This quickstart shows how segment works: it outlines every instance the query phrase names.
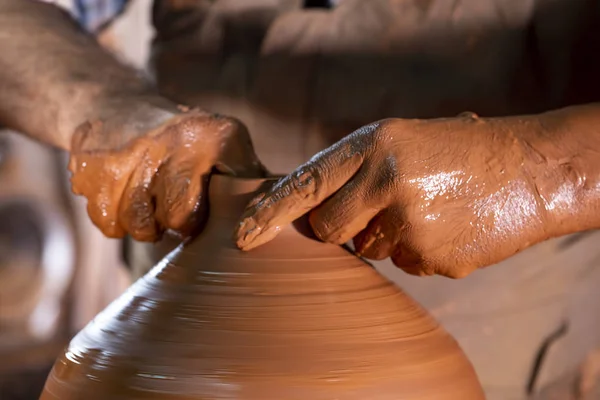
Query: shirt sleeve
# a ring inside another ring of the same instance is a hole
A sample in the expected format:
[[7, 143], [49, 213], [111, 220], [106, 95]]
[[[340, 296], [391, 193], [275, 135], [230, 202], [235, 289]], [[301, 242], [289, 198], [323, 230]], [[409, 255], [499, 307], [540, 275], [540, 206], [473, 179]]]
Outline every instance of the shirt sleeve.
[[97, 33], [110, 23], [124, 11], [130, 0], [74, 0], [73, 14], [76, 20], [87, 30], [92, 33]]

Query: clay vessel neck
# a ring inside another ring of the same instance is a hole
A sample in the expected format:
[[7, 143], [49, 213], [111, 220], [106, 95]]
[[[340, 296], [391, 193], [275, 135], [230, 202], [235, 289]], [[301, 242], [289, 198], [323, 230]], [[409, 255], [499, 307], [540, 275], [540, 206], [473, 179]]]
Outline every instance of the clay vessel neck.
[[[209, 201], [210, 217], [201, 235], [201, 240], [195, 240], [187, 246], [188, 250], [206, 251], [207, 247], [213, 245], [221, 251], [240, 251], [235, 247], [232, 236], [234, 229], [248, 203], [259, 193], [267, 189], [275, 183], [278, 178], [256, 179], [244, 179], [220, 175], [214, 175], [211, 180], [209, 188]], [[328, 245], [316, 239], [309, 226], [306, 218], [301, 218], [289, 225], [281, 227], [281, 232], [274, 240], [250, 252], [244, 253], [244, 257], [259, 259], [265, 258], [290, 259], [314, 259], [348, 257], [348, 252], [340, 247]]]

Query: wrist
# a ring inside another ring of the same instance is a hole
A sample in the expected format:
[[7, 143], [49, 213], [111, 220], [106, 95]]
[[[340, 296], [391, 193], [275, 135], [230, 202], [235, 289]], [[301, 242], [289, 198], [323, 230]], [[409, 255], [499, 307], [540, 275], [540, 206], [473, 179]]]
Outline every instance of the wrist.
[[523, 136], [528, 160], [526, 169], [535, 187], [542, 208], [548, 219], [548, 235], [554, 237], [600, 227], [600, 162], [598, 158], [600, 138], [600, 118], [595, 118], [584, 108], [574, 107], [546, 113], [533, 117], [537, 123], [538, 129], [527, 131]]
[[79, 150], [91, 149], [98, 150], [119, 148], [135, 138], [146, 134], [178, 116], [187, 113], [188, 109], [156, 94], [134, 94], [107, 96], [98, 98], [93, 107], [93, 112], [87, 114], [76, 126], [72, 131], [69, 142], [72, 148]]

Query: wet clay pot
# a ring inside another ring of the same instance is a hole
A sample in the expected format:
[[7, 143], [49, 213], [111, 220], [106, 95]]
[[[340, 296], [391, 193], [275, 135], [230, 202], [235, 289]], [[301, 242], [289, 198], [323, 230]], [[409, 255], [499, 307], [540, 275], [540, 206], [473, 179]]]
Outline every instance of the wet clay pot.
[[414, 301], [361, 260], [340, 247], [323, 243], [307, 235], [300, 222], [287, 226], [275, 240], [250, 252], [237, 251], [231, 239], [232, 230], [246, 203], [265, 182], [216, 176], [211, 181], [209, 198], [210, 218], [202, 236], [174, 250], [76, 336], [56, 363], [46, 383], [41, 400], [110, 399], [157, 399], [180, 400], [220, 399], [257, 400], [395, 400], [403, 399], [456, 400], [483, 399], [482, 391], [472, 367], [455, 341]]

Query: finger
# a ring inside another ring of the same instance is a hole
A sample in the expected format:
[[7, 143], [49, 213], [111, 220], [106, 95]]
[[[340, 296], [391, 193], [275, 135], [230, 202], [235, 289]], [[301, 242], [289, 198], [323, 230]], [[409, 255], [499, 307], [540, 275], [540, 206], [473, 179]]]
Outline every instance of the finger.
[[391, 256], [391, 259], [394, 264], [405, 272], [412, 275], [419, 276], [430, 276], [435, 274], [434, 270], [424, 265], [422, 259], [417, 252], [401, 242], [399, 242], [396, 246]]
[[373, 196], [368, 186], [366, 174], [360, 173], [347, 183], [334, 195], [310, 213], [309, 221], [316, 236], [324, 241], [337, 244], [342, 244], [347, 242], [366, 227], [371, 220], [381, 209], [384, 205]]
[[132, 165], [120, 163], [119, 168], [112, 168], [117, 164], [112, 157], [104, 154], [86, 153], [71, 154], [69, 165], [69, 169], [72, 174], [71, 179], [72, 190], [74, 194], [86, 197], [88, 215], [95, 226], [99, 228], [105, 236], [112, 238], [121, 238], [125, 236], [126, 232], [118, 222], [119, 203], [128, 180], [127, 178], [133, 169]]
[[152, 182], [156, 168], [153, 162], [146, 157], [139, 166], [134, 171], [131, 175], [120, 202], [119, 215], [119, 223], [135, 240], [142, 241], [155, 241], [163, 234], [155, 219], [155, 200], [152, 195], [151, 188]]
[[198, 231], [206, 216], [206, 203], [204, 195], [208, 181], [208, 173], [210, 166], [205, 163], [200, 163], [195, 159], [189, 157], [183, 158], [170, 158], [169, 161], [161, 166], [156, 176], [152, 191], [156, 200], [156, 219], [163, 228], [172, 230], [185, 237], [189, 236]]
[[287, 225], [321, 203], [327, 198], [341, 188], [359, 169], [363, 160], [363, 155], [348, 141], [342, 141], [320, 153], [275, 184], [264, 196], [261, 200], [246, 210], [234, 235], [237, 246], [243, 250], [249, 250], [273, 239], [277, 234], [281, 226]]
[[391, 256], [402, 236], [407, 234], [408, 227], [403, 223], [402, 211], [396, 207], [391, 207], [382, 211], [370, 221], [367, 227], [354, 237], [354, 243], [357, 254], [373, 260], [382, 260]]

